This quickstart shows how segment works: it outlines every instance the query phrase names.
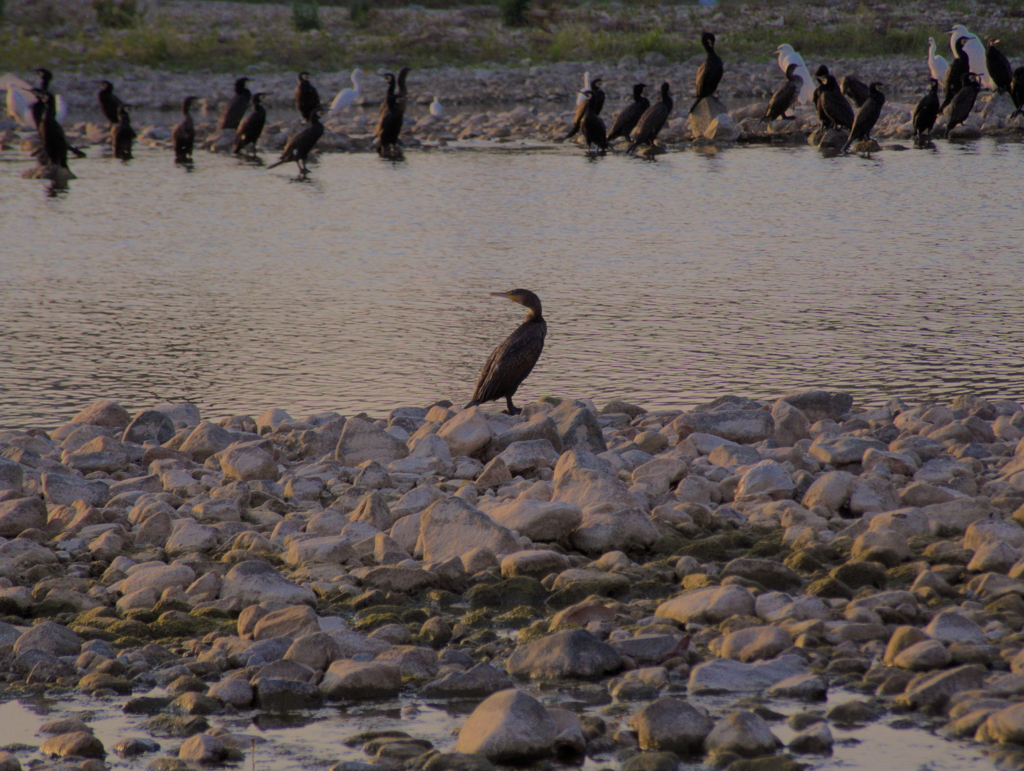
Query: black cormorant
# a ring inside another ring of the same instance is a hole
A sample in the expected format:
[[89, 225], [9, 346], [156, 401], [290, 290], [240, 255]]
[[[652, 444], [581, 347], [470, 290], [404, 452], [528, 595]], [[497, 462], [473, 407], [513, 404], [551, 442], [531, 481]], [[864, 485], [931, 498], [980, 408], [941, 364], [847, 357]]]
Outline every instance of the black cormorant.
[[219, 121], [219, 129], [237, 129], [248, 107], [251, 97], [251, 91], [246, 87], [247, 77], [241, 77], [235, 81], [235, 95], [228, 103]]
[[410, 67], [404, 66], [399, 71], [396, 81], [397, 88], [396, 93], [397, 101], [404, 117], [405, 106], [406, 106], [408, 92], [406, 83], [407, 77], [411, 69]]
[[1005, 55], [994, 46], [1001, 41], [992, 38], [988, 43], [985, 56], [988, 73], [997, 90], [1009, 93], [1012, 86], [1013, 72], [1011, 64]]
[[815, 80], [818, 84], [815, 88], [812, 94], [812, 102], [815, 108], [819, 121], [827, 128], [831, 128], [828, 117], [824, 115], [821, 106], [821, 96], [826, 80], [830, 73], [827, 66], [821, 64], [814, 73]]
[[196, 96], [187, 96], [183, 99], [181, 108], [183, 119], [172, 129], [172, 140], [176, 162], [185, 162], [191, 160], [194, 145], [195, 135], [194, 123], [190, 113], [191, 106]]
[[885, 94], [880, 90], [883, 84], [876, 82], [872, 82], [869, 87], [869, 97], [857, 110], [849, 136], [841, 151], [845, 153], [853, 142], [870, 139], [870, 134], [878, 119], [885, 101]]
[[701, 38], [701, 43], [706, 53], [705, 61], [699, 66], [696, 77], [696, 98], [689, 111], [693, 111], [702, 99], [712, 96], [716, 91], [724, 72], [724, 66], [721, 58], [714, 49], [716, 38], [714, 34], [709, 32], [703, 32]]
[[388, 84], [388, 91], [382, 104], [379, 120], [374, 135], [378, 143], [378, 154], [383, 157], [393, 155], [399, 140], [403, 119], [403, 115], [395, 93], [396, 83], [395, 76], [391, 73], [385, 73], [384, 77]]
[[294, 94], [296, 106], [304, 120], [308, 121], [311, 113], [316, 107], [320, 106], [320, 98], [317, 90], [308, 80], [309, 72], [304, 71], [298, 74], [298, 82]]
[[48, 160], [49, 164], [67, 169], [68, 144], [63, 129], [56, 118], [54, 109], [46, 109], [53, 100], [53, 95], [40, 89], [32, 89], [39, 101], [44, 107], [38, 128], [42, 146]]
[[955, 95], [950, 103], [949, 118], [947, 126], [947, 134], [959, 125], [963, 124], [970, 115], [980, 89], [980, 82], [977, 75], [969, 72], [964, 74], [961, 88]]
[[777, 119], [787, 119], [784, 114], [795, 105], [800, 93], [803, 81], [801, 77], [796, 74], [796, 69], [800, 66], [796, 63], [790, 63], [786, 70], [786, 82], [774, 93], [769, 102], [764, 115], [760, 118], [760, 122], [771, 122]]
[[131, 125], [128, 109], [123, 105], [119, 109], [119, 122], [111, 130], [111, 144], [113, 149], [114, 157], [123, 160], [130, 160], [132, 156], [132, 147], [136, 134]]
[[309, 154], [324, 132], [324, 128], [319, 119], [321, 108], [317, 106], [310, 114], [310, 125], [289, 139], [279, 160], [268, 167], [269, 170], [289, 161], [296, 161], [301, 175], [309, 172], [305, 162]]
[[49, 87], [53, 77], [52, 72], [45, 68], [39, 67], [35, 71], [40, 77], [40, 82], [39, 91], [43, 94], [49, 95], [51, 98], [47, 100], [40, 97], [32, 106], [32, 114], [37, 128], [43, 119], [44, 114], [48, 107], [56, 114], [56, 105], [55, 101], [56, 97], [51, 94]]
[[516, 289], [508, 292], [490, 293], [496, 297], [503, 297], [526, 307], [529, 311], [524, 322], [503, 342], [492, 352], [482, 369], [471, 400], [465, 408], [505, 398], [508, 415], [520, 414], [521, 409], [514, 406], [512, 398], [519, 387], [533, 369], [542, 352], [547, 328], [546, 322], [543, 317], [540, 299], [533, 292], [523, 289]]
[[593, 97], [590, 91], [585, 91], [586, 100], [582, 103], [585, 107], [582, 122], [582, 132], [587, 145], [588, 154], [591, 150], [591, 146], [596, 146], [602, 155], [607, 149], [608, 145], [604, 121], [592, 110], [592, 103]]
[[936, 121], [940, 105], [938, 94], [938, 80], [929, 78], [930, 87], [929, 91], [918, 103], [914, 109], [912, 116], [914, 135], [919, 138], [926, 134], [930, 134]]
[[235, 137], [232, 152], [236, 155], [251, 144], [254, 154], [256, 151], [256, 144], [263, 130], [266, 120], [266, 110], [261, 101], [262, 96], [266, 95], [265, 92], [258, 92], [252, 96], [253, 110], [241, 123]]
[[870, 94], [869, 86], [854, 76], [844, 76], [840, 82], [842, 94], [849, 98], [857, 108], [860, 108], [864, 103], [868, 101]]
[[1014, 70], [1013, 77], [1011, 83], [1010, 96], [1016, 108], [1011, 117], [1018, 115], [1024, 110], [1024, 65]]
[[670, 93], [670, 85], [664, 81], [661, 87], [661, 100], [657, 103], [651, 105], [644, 113], [639, 120], [631, 135], [631, 144], [626, 152], [633, 153], [637, 147], [643, 143], [653, 147], [655, 139], [667, 120], [673, 108], [673, 100]]
[[634, 128], [644, 113], [650, 106], [649, 100], [642, 95], [647, 84], [639, 83], [633, 86], [633, 101], [622, 110], [615, 119], [607, 138], [608, 143], [619, 137], [627, 137]]
[[602, 82], [602, 78], [598, 77], [593, 79], [589, 89], [579, 93], [590, 93], [589, 98], [577, 104], [574, 115], [573, 124], [569, 132], [566, 134], [565, 139], [569, 139], [579, 132], [582, 127], [582, 123], [586, 112], [589, 109], [594, 116], [598, 116], [602, 110], [605, 99], [605, 92], [599, 87]]
[[97, 98], [102, 112], [112, 127], [119, 121], [118, 109], [124, 104], [122, 100], [113, 93], [114, 86], [110, 81], [102, 80], [100, 84], [102, 89], [97, 93]]
[[970, 66], [968, 54], [963, 50], [969, 38], [961, 37], [954, 41], [956, 56], [947, 70], [945, 82], [945, 96], [940, 108], [940, 115], [945, 110], [962, 86], [964, 75], [970, 72]]
[[841, 91], [840, 87], [834, 76], [829, 73], [823, 65], [818, 71], [825, 70], [824, 75], [818, 75], [820, 85], [815, 91], [815, 104], [819, 119], [826, 128], [841, 128], [848, 131], [852, 126], [854, 118], [854, 110]]

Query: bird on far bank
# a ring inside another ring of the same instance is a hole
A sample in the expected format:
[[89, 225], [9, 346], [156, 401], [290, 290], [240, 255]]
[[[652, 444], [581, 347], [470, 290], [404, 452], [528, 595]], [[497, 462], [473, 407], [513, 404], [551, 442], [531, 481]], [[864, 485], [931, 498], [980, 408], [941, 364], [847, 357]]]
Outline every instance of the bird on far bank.
[[583, 96], [583, 93], [591, 89], [590, 73], [587, 70], [583, 75], [583, 80], [582, 87], [577, 94], [576, 103], [578, 105], [582, 104], [586, 97]]
[[1024, 65], [1015, 69], [1011, 83], [1010, 95], [1016, 109], [1011, 115], [1011, 118], [1021, 113], [1024, 108]]
[[582, 101], [577, 100], [572, 126], [563, 139], [570, 139], [580, 131], [585, 115], [588, 110], [596, 117], [601, 113], [605, 99], [605, 94], [601, 88], [602, 78], [598, 77], [591, 80], [591, 87], [580, 92], [578, 96], [582, 97]]
[[697, 72], [695, 81], [696, 89], [695, 99], [689, 111], [691, 113], [703, 99], [714, 95], [724, 74], [724, 66], [723, 61], [714, 48], [716, 41], [715, 34], [708, 32], [703, 32], [701, 38], [701, 43], [706, 53], [706, 58], [700, 65]]
[[802, 84], [798, 96], [800, 102], [809, 104], [813, 102], [814, 83], [804, 61], [802, 56], [794, 50], [790, 44], [782, 44], [770, 53], [778, 55], [778, 65], [785, 74], [790, 64], [797, 64], [796, 74], [800, 76]]
[[39, 97], [34, 92], [34, 87], [17, 76], [8, 73], [0, 78], [0, 89], [6, 90], [6, 107], [7, 115], [24, 128], [35, 128], [31, 107]]
[[526, 307], [528, 312], [524, 322], [490, 354], [481, 371], [468, 408], [487, 402], [506, 399], [507, 415], [518, 415], [521, 411], [511, 401], [520, 386], [533, 369], [542, 352], [547, 329], [539, 297], [531, 291], [523, 289], [515, 289], [508, 292], [491, 292], [491, 297], [502, 297]]
[[195, 137], [194, 123], [190, 112], [192, 103], [196, 100], [196, 96], [186, 96], [183, 100], [181, 105], [182, 119], [172, 130], [172, 143], [175, 154], [176, 163], [185, 163], [191, 161], [193, 152]]
[[995, 88], [987, 70], [985, 52], [985, 47], [980, 39], [963, 25], [957, 24], [950, 29], [950, 39], [949, 43], [951, 51], [956, 54], [956, 42], [958, 38], [963, 37], [967, 39], [964, 49], [970, 63], [969, 70], [979, 76], [982, 86], [993, 89]]
[[233, 144], [232, 153], [238, 154], [251, 144], [253, 156], [256, 154], [256, 145], [262, 133], [266, 120], [266, 110], [261, 101], [266, 92], [258, 92], [252, 96], [253, 111], [246, 116], [239, 127]]
[[433, 100], [429, 106], [429, 114], [435, 118], [440, 118], [443, 114], [443, 107], [437, 95], [435, 95]]
[[950, 65], [947, 71], [945, 83], [945, 97], [940, 107], [940, 115], [945, 110], [962, 86], [964, 75], [970, 72], [969, 59], [964, 46], [968, 42], [967, 38], [961, 37], [956, 41], [956, 57]]
[[953, 98], [949, 106], [949, 118], [946, 129], [948, 135], [958, 126], [963, 124], [971, 114], [981, 87], [981, 80], [975, 73], [969, 72], [964, 74], [962, 85]]
[[111, 130], [110, 139], [114, 157], [125, 161], [132, 159], [132, 146], [137, 135], [131, 124], [128, 108], [123, 105], [119, 109], [119, 122]]
[[303, 119], [308, 122], [310, 115], [314, 109], [320, 107], [320, 100], [318, 91], [308, 79], [310, 75], [308, 71], [299, 72], [297, 84], [294, 94], [295, 104]]
[[855, 107], [860, 108], [863, 104], [867, 102], [870, 96], [870, 89], [868, 85], [854, 76], [845, 76], [840, 80], [841, 92], [852, 101]]
[[301, 176], [305, 176], [308, 172], [306, 161], [309, 155], [324, 132], [324, 127], [319, 119], [321, 108], [317, 107], [312, 110], [309, 119], [309, 125], [301, 131], [289, 138], [280, 159], [266, 168], [271, 169], [290, 161], [296, 161]]
[[930, 135], [936, 121], [939, 112], [940, 102], [938, 96], [938, 80], [933, 77], [929, 80], [930, 86], [928, 93], [921, 99], [915, 107], [912, 114], [912, 121], [915, 137], [919, 139], [926, 135]]
[[362, 95], [361, 80], [363, 73], [361, 69], [357, 68], [352, 71], [351, 76], [352, 88], [346, 88], [340, 91], [331, 102], [328, 118], [343, 110], [351, 106]]
[[788, 65], [786, 69], [786, 82], [775, 91], [770, 100], [763, 115], [759, 121], [763, 123], [769, 123], [777, 119], [792, 120], [795, 116], [786, 116], [785, 113], [795, 106], [802, 88], [802, 79], [798, 73], [799, 65], [794, 62]]
[[100, 83], [101, 88], [97, 95], [97, 99], [101, 110], [111, 127], [119, 121], [119, 108], [124, 105], [123, 101], [114, 93], [114, 85], [109, 81], [103, 79]]
[[396, 81], [396, 102], [399, 108], [402, 117], [404, 118], [405, 109], [407, 103], [408, 91], [406, 83], [407, 77], [411, 69], [410, 67], [406, 66], [400, 69]]
[[[45, 154], [49, 164], [67, 169], [68, 144], [63, 129], [55, 116], [55, 110], [44, 109], [42, 114], [38, 130], [42, 144], [42, 149]], [[38, 88], [33, 90], [35, 97], [44, 104], [45, 108], [54, 96]], [[43, 158], [39, 158], [41, 163]]]
[[648, 108], [640, 118], [630, 136], [631, 143], [626, 153], [633, 153], [639, 145], [646, 145], [653, 147], [658, 134], [665, 124], [673, 108], [674, 103], [670, 93], [670, 85], [664, 81], [661, 87], [661, 100]]
[[588, 155], [592, 152], [592, 147], [596, 147], [599, 154], [604, 154], [608, 146], [604, 122], [592, 109], [593, 95], [585, 92], [584, 113], [581, 123], [582, 132], [587, 146]]
[[609, 143], [619, 137], [628, 137], [644, 113], [650, 106], [649, 100], [643, 96], [643, 91], [647, 86], [643, 83], [636, 83], [633, 88], [633, 99], [616, 117], [606, 139]]
[[815, 73], [820, 86], [815, 90], [815, 105], [822, 127], [849, 130], [852, 126], [854, 118], [854, 110], [843, 94], [834, 76], [822, 64]]
[[373, 135], [378, 143], [377, 150], [379, 157], [393, 157], [396, 151], [402, 126], [403, 114], [398, 104], [398, 99], [396, 93], [396, 80], [393, 73], [388, 72], [383, 75], [389, 86], [381, 106], [378, 124]]
[[869, 94], [868, 98], [861, 107], [857, 110], [849, 136], [842, 149], [843, 154], [847, 152], [849, 148], [854, 142], [870, 139], [870, 134], [880, 116], [885, 100], [884, 93], [880, 90], [884, 85], [879, 82], [872, 82], [869, 86]]
[[945, 58], [937, 53], [937, 46], [934, 38], [930, 37], [928, 39], [929, 48], [927, 60], [931, 78], [940, 83], [944, 82], [947, 70], [949, 65]]
[[1001, 40], [995, 39], [989, 39], [986, 51], [986, 65], [989, 77], [996, 88], [997, 92], [1009, 93], [1012, 87], [1013, 69], [1007, 57], [995, 47]]
[[249, 105], [252, 95], [246, 84], [250, 79], [246, 77], [239, 77], [234, 84], [235, 94], [227, 104], [220, 118], [218, 126], [219, 129], [237, 129]]
[[40, 66], [35, 71], [40, 77], [40, 83], [39, 90], [44, 94], [50, 95], [52, 99], [46, 100], [40, 98], [30, 107], [36, 127], [40, 123], [46, 110], [51, 110], [59, 124], [66, 120], [68, 109], [67, 103], [59, 95], [53, 94], [50, 90], [50, 84], [54, 78], [51, 71]]

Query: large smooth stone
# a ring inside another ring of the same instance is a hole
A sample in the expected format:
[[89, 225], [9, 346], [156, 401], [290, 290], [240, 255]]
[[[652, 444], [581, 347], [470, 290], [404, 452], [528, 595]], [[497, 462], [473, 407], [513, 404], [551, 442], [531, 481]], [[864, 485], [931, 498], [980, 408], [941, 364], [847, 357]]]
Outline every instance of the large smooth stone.
[[455, 751], [462, 753], [478, 753], [497, 763], [515, 764], [533, 761], [551, 755], [558, 732], [555, 721], [541, 703], [531, 696], [519, 690], [510, 689], [495, 693], [480, 703], [462, 726]]

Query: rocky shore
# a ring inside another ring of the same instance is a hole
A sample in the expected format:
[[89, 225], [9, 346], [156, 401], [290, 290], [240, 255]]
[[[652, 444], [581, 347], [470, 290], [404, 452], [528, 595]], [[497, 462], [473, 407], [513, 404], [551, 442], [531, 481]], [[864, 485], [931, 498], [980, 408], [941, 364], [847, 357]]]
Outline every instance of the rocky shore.
[[[19, 735], [0, 757], [0, 768], [103, 770], [108, 754], [162, 771], [244, 759], [253, 739], [223, 726], [225, 717], [259, 713], [302, 713], [329, 705], [383, 701], [475, 703], [452, 749], [410, 731], [350, 736], [367, 758], [337, 764], [338, 771], [486, 771], [499, 764], [573, 765], [585, 757], [630, 771], [672, 771], [684, 759], [739, 771], [798, 768], [833, 751], [833, 729], [882, 721], [976, 744], [1002, 768], [1024, 768], [1024, 412], [1020, 402], [958, 397], [951, 405], [890, 402], [878, 409], [856, 410], [852, 395], [818, 390], [789, 394], [770, 404], [728, 395], [690, 411], [645, 409], [622, 401], [540, 400], [515, 417], [445, 404], [397, 408], [385, 419], [324, 413], [297, 419], [278, 409], [211, 422], [192, 404], [156, 405], [133, 416], [113, 401], [95, 402], [66, 424], [44, 430], [0, 430], [0, 698], [83, 693], [147, 719], [106, 747], [84, 718], [52, 721], [39, 729], [45, 741]], [[582, 689], [601, 712], [582, 713], [551, 684]], [[777, 740], [781, 702], [803, 704], [788, 718], [789, 744]], [[842, 689], [860, 696], [825, 709], [825, 697]], [[710, 693], [720, 698], [711, 710], [700, 699]]]

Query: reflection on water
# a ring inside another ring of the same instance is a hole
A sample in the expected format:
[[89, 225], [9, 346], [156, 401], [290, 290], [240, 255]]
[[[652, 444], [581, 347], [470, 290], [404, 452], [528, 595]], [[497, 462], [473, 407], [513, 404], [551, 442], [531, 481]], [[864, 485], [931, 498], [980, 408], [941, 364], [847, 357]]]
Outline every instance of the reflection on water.
[[811, 148], [756, 147], [670, 153], [650, 162], [613, 154], [589, 164], [579, 148], [414, 152], [399, 164], [368, 155], [324, 154], [302, 185], [286, 166], [269, 172], [245, 160], [197, 152], [193, 169], [175, 166], [171, 152], [140, 148], [130, 165], [99, 156], [75, 162], [70, 190], [48, 199], [43, 184], [17, 178], [28, 163], [17, 151], [0, 152], [0, 299], [5, 327], [0, 339], [0, 426], [55, 425], [95, 398], [112, 397], [134, 410], [166, 399], [193, 399], [209, 417], [283, 407], [297, 417], [321, 410], [383, 414], [394, 406], [466, 401], [488, 351], [519, 323], [521, 308], [488, 297], [487, 292], [525, 286], [541, 294], [549, 324], [548, 347], [519, 396], [524, 402], [546, 394], [628, 399], [652, 407], [685, 407], [729, 391], [759, 398], [807, 385], [849, 389], [863, 402], [883, 402], [888, 396], [945, 397], [964, 392], [1023, 398], [1024, 249], [1020, 226], [1024, 184], [1024, 144], [986, 141], [856, 157], [826, 158]]

